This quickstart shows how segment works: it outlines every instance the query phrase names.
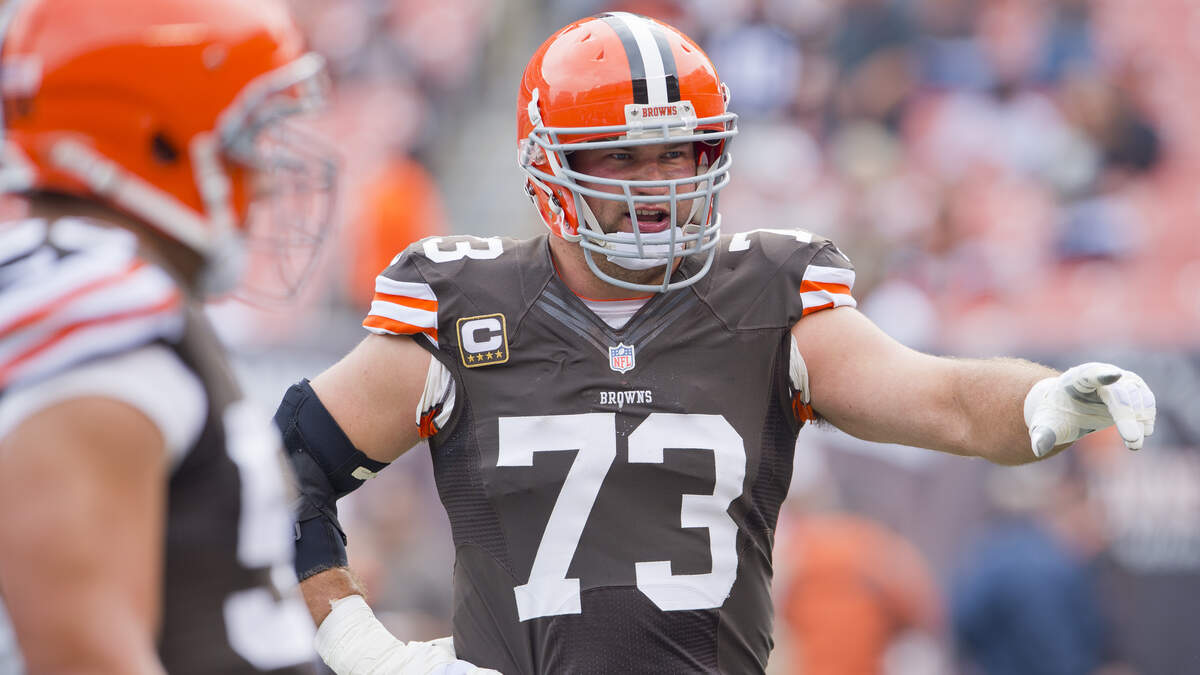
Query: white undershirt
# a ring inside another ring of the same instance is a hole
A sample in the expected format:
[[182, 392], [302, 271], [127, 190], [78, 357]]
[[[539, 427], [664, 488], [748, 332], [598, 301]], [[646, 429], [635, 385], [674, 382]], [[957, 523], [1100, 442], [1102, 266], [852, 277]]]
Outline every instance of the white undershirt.
[[595, 314], [611, 327], [616, 330], [623, 328], [636, 312], [649, 301], [652, 297], [645, 297], [623, 300], [595, 300], [580, 298]]

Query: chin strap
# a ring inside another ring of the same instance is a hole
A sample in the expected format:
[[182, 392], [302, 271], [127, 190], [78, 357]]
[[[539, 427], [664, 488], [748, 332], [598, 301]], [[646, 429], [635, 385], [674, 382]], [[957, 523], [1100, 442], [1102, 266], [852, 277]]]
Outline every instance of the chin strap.
[[[687, 248], [680, 240], [684, 235], [683, 229], [676, 227], [662, 232], [640, 234], [641, 254], [637, 255], [639, 236], [631, 232], [620, 232], [607, 235], [619, 241], [605, 241], [603, 247], [617, 253], [626, 253], [631, 255], [611, 255], [605, 256], [609, 261], [627, 270], [638, 271], [651, 269], [664, 266], [674, 259], [678, 259]], [[676, 242], [672, 248], [672, 232]]]

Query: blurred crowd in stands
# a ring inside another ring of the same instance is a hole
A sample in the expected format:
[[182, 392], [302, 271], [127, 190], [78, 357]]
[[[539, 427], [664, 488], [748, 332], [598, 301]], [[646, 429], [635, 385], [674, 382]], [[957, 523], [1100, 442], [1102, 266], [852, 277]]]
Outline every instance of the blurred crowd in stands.
[[[1009, 353], [1060, 366], [1087, 359], [1110, 360], [1141, 373], [1159, 397], [1159, 427], [1141, 454], [1126, 453], [1115, 434], [1097, 434], [1053, 461], [1014, 470], [907, 448], [866, 444], [827, 429], [801, 433], [793, 492], [778, 528], [776, 673], [980, 673], [1150, 675], [1200, 671], [1200, 390], [1200, 2], [1187, 0], [651, 0], [294, 0], [313, 46], [331, 60], [333, 108], [317, 122], [342, 152], [341, 230], [303, 306], [245, 329], [246, 311], [224, 306], [249, 388], [271, 409], [290, 380], [317, 373], [362, 336], [357, 325], [371, 297], [373, 276], [409, 241], [432, 234], [530, 235], [542, 227], [525, 199], [515, 161], [515, 95], [525, 61], [551, 31], [575, 18], [606, 10], [627, 10], [663, 19], [698, 39], [730, 87], [742, 131], [733, 144], [734, 178], [720, 205], [727, 231], [800, 227], [832, 237], [856, 264], [859, 307], [891, 334], [913, 348], [951, 354]], [[350, 499], [350, 553], [398, 635], [427, 639], [447, 632], [452, 551], [424, 452], [417, 449]]]

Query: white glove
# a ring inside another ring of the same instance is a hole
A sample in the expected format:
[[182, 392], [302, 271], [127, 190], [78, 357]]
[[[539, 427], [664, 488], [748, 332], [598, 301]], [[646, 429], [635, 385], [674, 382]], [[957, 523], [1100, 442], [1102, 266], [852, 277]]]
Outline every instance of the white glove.
[[1032, 387], [1024, 402], [1024, 418], [1029, 429], [1033, 453], [1042, 458], [1056, 446], [1074, 442], [1087, 433], [1116, 424], [1118, 432], [1129, 450], [1141, 449], [1145, 437], [1153, 434], [1156, 411], [1155, 396], [1140, 376], [1113, 365], [1101, 363], [1086, 363], [1072, 368], [1058, 376], [1041, 380]]
[[328, 666], [339, 675], [501, 675], [496, 671], [477, 667], [465, 661], [457, 660], [451, 637], [442, 638], [428, 642], [403, 642], [393, 637], [378, 620], [361, 595], [351, 595], [333, 602], [331, 612], [322, 622], [317, 631], [315, 642], [317, 651]]

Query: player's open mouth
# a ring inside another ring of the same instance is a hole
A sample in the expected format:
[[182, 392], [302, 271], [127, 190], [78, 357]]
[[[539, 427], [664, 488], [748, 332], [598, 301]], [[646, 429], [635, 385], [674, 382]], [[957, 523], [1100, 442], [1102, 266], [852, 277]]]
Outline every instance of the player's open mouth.
[[[669, 213], [667, 210], [651, 209], [639, 209], [635, 211], [638, 227], [641, 232], [661, 232], [668, 228], [669, 221]], [[630, 223], [630, 231], [632, 231], [632, 220]], [[630, 218], [627, 214], [626, 219]]]

